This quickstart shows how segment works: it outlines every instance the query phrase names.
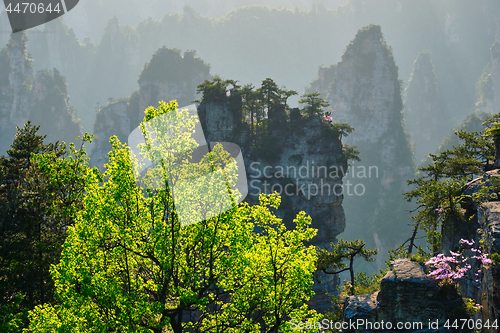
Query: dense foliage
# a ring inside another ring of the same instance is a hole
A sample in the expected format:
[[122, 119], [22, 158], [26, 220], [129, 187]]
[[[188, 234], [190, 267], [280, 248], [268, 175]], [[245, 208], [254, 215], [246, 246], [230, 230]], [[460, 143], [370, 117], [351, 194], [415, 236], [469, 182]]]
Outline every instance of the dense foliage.
[[405, 197], [410, 201], [415, 199], [418, 206], [417, 214], [413, 217], [416, 223], [415, 228], [423, 229], [426, 233], [428, 242], [432, 245], [431, 249], [433, 253], [439, 252], [441, 241], [441, 226], [443, 221], [450, 219], [466, 220], [470, 218], [463, 207], [469, 199], [463, 192], [463, 186], [477, 176], [491, 169], [496, 165], [495, 148], [498, 144], [499, 132], [498, 113], [483, 123], [488, 128], [484, 131], [478, 132], [467, 132], [463, 130], [455, 132], [460, 140], [460, 144], [437, 154], [430, 154], [432, 161], [428, 166], [419, 167], [419, 177], [407, 182], [411, 185], [415, 185], [414, 189], [405, 193]]
[[64, 144], [43, 144], [45, 137], [37, 134], [39, 127], [27, 122], [23, 128], [19, 128], [7, 156], [0, 157], [0, 302], [6, 314], [2, 320], [6, 326], [15, 321], [10, 328], [4, 327], [5, 332], [15, 331], [26, 324], [25, 313], [36, 305], [53, 301], [55, 287], [49, 271], [50, 266], [58, 262], [62, 247], [66, 237], [66, 230], [73, 222], [73, 214], [79, 205], [83, 190], [81, 175], [83, 159], [82, 150], [76, 150], [72, 144], [68, 150]]
[[[295, 219], [296, 228], [289, 231], [271, 211], [279, 207], [280, 199], [275, 195], [260, 197], [260, 204], [251, 207], [246, 204], [234, 207], [221, 215], [186, 226], [181, 226], [171, 187], [148, 189], [137, 186], [134, 174], [134, 160], [129, 159], [129, 149], [114, 138], [110, 161], [103, 175], [95, 169], [87, 169], [85, 176], [85, 192], [82, 209], [75, 214], [76, 224], [70, 228], [60, 261], [52, 270], [57, 290], [57, 303], [38, 306], [31, 314], [30, 331], [99, 332], [103, 331], [160, 332], [166, 327], [175, 332], [201, 332], [216, 331], [233, 332], [288, 331], [287, 319], [291, 317], [303, 320], [314, 315], [303, 303], [311, 296], [312, 274], [315, 269], [316, 249], [303, 245], [317, 233], [307, 225], [312, 221], [302, 212]], [[186, 169], [169, 167], [170, 159], [163, 159], [142, 181], [162, 179], [154, 170], [178, 170], [177, 179], [190, 176]], [[168, 143], [165, 136], [156, 135], [157, 144], [143, 147], [143, 154], [161, 154], [163, 150], [154, 149]], [[175, 111], [177, 104], [160, 104], [159, 109], [148, 108], [147, 117]], [[227, 158], [224, 151], [213, 149], [211, 161]], [[188, 158], [193, 150], [177, 151], [179, 159]], [[184, 137], [183, 149], [193, 144], [192, 139]], [[193, 128], [194, 123], [186, 121], [181, 125]]]

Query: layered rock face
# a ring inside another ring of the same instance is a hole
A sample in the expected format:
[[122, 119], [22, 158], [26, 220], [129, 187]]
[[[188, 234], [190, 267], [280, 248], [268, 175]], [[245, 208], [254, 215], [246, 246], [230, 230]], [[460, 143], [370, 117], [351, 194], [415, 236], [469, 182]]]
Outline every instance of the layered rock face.
[[437, 80], [431, 58], [430, 53], [420, 53], [415, 61], [409, 83], [404, 93], [405, 105], [404, 113], [406, 129], [410, 135], [412, 143], [414, 147], [415, 159], [418, 164], [427, 154], [435, 152], [444, 136], [440, 127], [445, 120], [444, 108], [442, 104], [439, 100]]
[[47, 134], [47, 141], [53, 142], [57, 141], [76, 142], [75, 138], [81, 134], [79, 122], [75, 120], [76, 112], [69, 104], [69, 97], [67, 93], [65, 79], [57, 69], [37, 71], [35, 77], [33, 76], [32, 61], [28, 56], [26, 45], [27, 39], [25, 33], [15, 33], [11, 38], [7, 46], [0, 51], [0, 71], [2, 75], [0, 82], [0, 153], [4, 153], [10, 144], [16, 131], [16, 126], [22, 126], [27, 120], [31, 120], [35, 125], [41, 125], [40, 134]]
[[[195, 57], [195, 52], [185, 52], [182, 57], [179, 50], [162, 47], [155, 52], [150, 62], [146, 64], [140, 76], [138, 81], [140, 88], [140, 100], [139, 104], [140, 110], [144, 110], [150, 106], [158, 107], [158, 101], [165, 100], [163, 101], [177, 100], [180, 107], [192, 104], [195, 98], [197, 86], [210, 76], [210, 67], [199, 58]], [[141, 122], [144, 114], [140, 112], [138, 121]]]
[[258, 202], [258, 196], [262, 193], [270, 194], [276, 191], [282, 195], [282, 218], [290, 224], [297, 212], [303, 210], [312, 217], [313, 226], [321, 231], [314, 239], [315, 245], [327, 247], [345, 228], [345, 220], [342, 205], [343, 191], [342, 184], [343, 172], [347, 172], [347, 161], [343, 158], [341, 136], [328, 135], [328, 131], [319, 116], [275, 123], [270, 122], [270, 135], [263, 139], [250, 135], [247, 125], [234, 121], [234, 110], [230, 107], [231, 101], [203, 102], [197, 108], [207, 141], [214, 142], [232, 142], [238, 144], [243, 150], [249, 188], [247, 201]]
[[[500, 318], [500, 268], [498, 260], [498, 255], [500, 252], [500, 202], [491, 202], [482, 205], [478, 213], [478, 220], [481, 221], [481, 228], [484, 239], [484, 250], [491, 255], [496, 253], [497, 259], [492, 264], [485, 268], [483, 280], [481, 281], [480, 296], [481, 303], [483, 306], [483, 310], [481, 314], [484, 322], [489, 319], [490, 321]], [[493, 328], [489, 329], [482, 330], [489, 333], [495, 332]], [[497, 177], [500, 177], [497, 170]]]
[[484, 68], [483, 73], [477, 84], [476, 83], [478, 102], [477, 100], [476, 107], [478, 112], [485, 112], [489, 114], [495, 114], [500, 112], [500, 20], [497, 26], [497, 31], [495, 40], [490, 50], [491, 52], [491, 63]]
[[[344, 322], [357, 322], [365, 324], [352, 329], [343, 330], [344, 333], [362, 332], [366, 333], [377, 332], [394, 332], [398, 331], [413, 332], [452, 332], [444, 327], [445, 321], [468, 317], [462, 310], [464, 305], [460, 296], [452, 289], [440, 288], [434, 279], [427, 277], [419, 264], [408, 259], [398, 259], [391, 263], [392, 268], [381, 281], [381, 290], [371, 294], [350, 296], [346, 298], [344, 306]], [[408, 326], [397, 327], [398, 322]]]
[[90, 165], [102, 168], [104, 164], [108, 162], [108, 153], [113, 149], [109, 141], [111, 136], [116, 135], [119, 140], [124, 143], [127, 142], [129, 134], [139, 124], [135, 121], [138, 112], [139, 98], [139, 93], [136, 92], [127, 99], [121, 99], [117, 101], [111, 102], [98, 113], [96, 117], [96, 122], [94, 126], [94, 134], [93, 149], [90, 155]]
[[[281, 195], [281, 207], [276, 212], [289, 228], [293, 228], [293, 220], [299, 211], [305, 211], [312, 219], [312, 226], [319, 231], [312, 241], [315, 246], [330, 248], [330, 242], [335, 242], [336, 236], [343, 232], [346, 225], [342, 202], [344, 196], [342, 179], [347, 169], [347, 162], [344, 158], [340, 136], [329, 132], [329, 124], [323, 123], [318, 115], [310, 118], [294, 117], [293, 113], [298, 113], [297, 109], [291, 109], [290, 120], [269, 121], [269, 134], [261, 136], [251, 135], [247, 124], [236, 121], [241, 108], [236, 107], [238, 96], [232, 93], [230, 97], [220, 101], [203, 102], [197, 107], [207, 141], [216, 142], [230, 141], [239, 145], [243, 152], [249, 192], [246, 201], [252, 204], [258, 202], [258, 196], [263, 193], [270, 194], [276, 191]], [[334, 293], [338, 281], [333, 275], [321, 275], [322, 284], [314, 284], [315, 297], [311, 301], [311, 307], [323, 312], [331, 306], [331, 301], [325, 292]]]
[[[346, 238], [363, 238], [369, 247], [378, 247], [380, 256], [386, 255], [388, 249], [393, 248], [407, 239], [410, 233], [407, 225], [410, 221], [409, 215], [405, 210], [405, 203], [401, 198], [401, 193], [407, 190], [406, 180], [412, 178], [414, 167], [409, 141], [403, 127], [401, 88], [398, 79], [398, 68], [395, 64], [391, 51], [384, 41], [380, 26], [371, 25], [360, 30], [354, 40], [348, 45], [341, 62], [328, 68], [320, 69], [319, 79], [312, 83], [312, 89], [328, 87], [326, 91], [322, 91], [330, 104], [333, 121], [348, 123], [356, 130], [344, 140], [348, 144], [357, 145], [360, 152], [361, 163], [353, 166], [347, 178], [355, 186], [359, 184], [365, 190], [362, 195], [349, 196], [345, 198], [344, 205], [351, 232], [348, 227]], [[371, 168], [377, 171], [370, 174], [358, 172]], [[379, 263], [383, 263], [382, 257], [378, 257]]]
[[26, 36], [23, 34], [14, 34], [5, 48], [2, 48], [0, 58], [1, 64], [0, 70], [2, 74], [1, 80], [0, 113], [0, 132], [2, 147], [2, 152], [4, 152], [12, 140], [15, 133], [15, 126], [24, 124], [28, 119], [30, 111], [30, 100], [29, 91], [33, 82], [33, 73], [30, 60], [27, 55], [26, 46]]
[[[465, 207], [466, 211], [465, 215], [472, 218], [461, 220], [449, 220], [444, 222], [442, 233], [443, 237], [442, 244], [442, 252], [446, 254], [450, 251], [457, 251], [460, 239], [474, 240], [477, 245], [481, 244], [483, 251], [493, 258], [499, 254], [500, 250], [500, 202], [496, 201], [480, 203], [470, 200]], [[488, 319], [492, 322], [500, 317], [500, 264], [497, 259], [491, 264], [482, 267], [482, 279], [477, 282], [472, 272], [477, 270], [479, 265], [478, 261], [472, 263], [471, 272], [467, 278], [460, 280], [460, 287], [463, 295], [474, 300], [484, 307], [477, 316], [485, 323]], [[464, 189], [464, 194], [472, 197], [486, 187], [491, 194], [497, 191], [491, 187], [500, 180], [500, 169], [487, 171], [483, 176], [468, 183]], [[481, 332], [496, 332], [495, 328], [483, 328]], [[470, 257], [477, 254], [469, 251], [465, 254]]]

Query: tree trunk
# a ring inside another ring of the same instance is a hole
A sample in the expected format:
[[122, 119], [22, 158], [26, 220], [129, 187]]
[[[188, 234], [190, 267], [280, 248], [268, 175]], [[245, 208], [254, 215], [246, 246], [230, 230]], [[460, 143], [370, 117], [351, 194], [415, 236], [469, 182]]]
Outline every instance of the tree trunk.
[[495, 151], [495, 155], [494, 168], [500, 168], [500, 136], [495, 136], [494, 139]]

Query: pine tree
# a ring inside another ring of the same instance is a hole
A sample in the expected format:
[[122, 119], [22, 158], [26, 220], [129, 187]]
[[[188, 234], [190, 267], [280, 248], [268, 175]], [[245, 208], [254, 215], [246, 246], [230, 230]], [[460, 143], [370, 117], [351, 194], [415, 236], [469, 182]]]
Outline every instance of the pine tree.
[[66, 159], [68, 152], [64, 143], [44, 144], [45, 136], [38, 135], [39, 126], [34, 126], [28, 121], [23, 128], [17, 128], [17, 133], [6, 156], [0, 156], [0, 305], [9, 304], [15, 297], [22, 296], [21, 311], [28, 311], [38, 304], [53, 301], [54, 286], [49, 270], [51, 265], [57, 263], [66, 235], [66, 229], [71, 223], [74, 204], [78, 201], [78, 196], [82, 194], [82, 184], [79, 180], [79, 166], [82, 160], [72, 144], [73, 159]]

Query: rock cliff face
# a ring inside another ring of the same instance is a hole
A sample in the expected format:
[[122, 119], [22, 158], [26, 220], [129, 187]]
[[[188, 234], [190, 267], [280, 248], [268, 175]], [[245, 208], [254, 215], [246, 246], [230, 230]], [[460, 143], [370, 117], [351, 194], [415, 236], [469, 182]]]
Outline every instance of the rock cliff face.
[[[81, 120], [83, 128], [89, 133], [94, 121], [94, 117], [95, 99], [88, 95], [87, 86], [98, 83], [100, 78], [89, 75], [95, 52], [96, 46], [87, 39], [81, 42], [76, 37], [74, 31], [64, 24], [64, 19], [60, 18], [49, 22], [41, 29], [37, 27], [26, 31], [29, 41], [27, 45], [28, 52], [33, 56], [33, 69], [36, 71], [45, 68], [57, 68], [61, 74], [66, 77], [68, 94], [71, 96], [71, 103], [79, 112], [78, 116]], [[92, 118], [91, 124], [89, 124], [88, 118]]]
[[93, 149], [90, 155], [90, 165], [102, 167], [108, 161], [108, 153], [113, 149], [109, 141], [111, 136], [116, 135], [121, 142], [127, 142], [129, 135], [138, 124], [136, 120], [139, 107], [139, 94], [136, 90], [128, 99], [122, 99], [108, 103], [108, 105], [100, 110], [96, 117], [96, 121], [94, 127], [94, 134]]
[[30, 111], [29, 91], [33, 82], [33, 73], [30, 60], [27, 55], [26, 48], [26, 36], [23, 34], [14, 34], [5, 48], [2, 49], [0, 58], [1, 64], [0, 72], [2, 73], [1, 81], [0, 120], [0, 129], [1, 141], [3, 144], [3, 152], [12, 140], [15, 133], [15, 126], [24, 124], [28, 119]]
[[[460, 239], [474, 240], [476, 244], [482, 243], [483, 250], [495, 259], [500, 251], [500, 202], [496, 201], [483, 203], [479, 205], [471, 200], [466, 206], [466, 216], [471, 216], [471, 220], [461, 221], [453, 220], [445, 221], [442, 232], [443, 237], [442, 244], [442, 252], [446, 254], [450, 251], [457, 251], [458, 244]], [[483, 276], [482, 280], [476, 283], [472, 275], [467, 279], [461, 280], [461, 290], [464, 296], [473, 299], [479, 304], [483, 305], [482, 311], [476, 316], [485, 322], [489, 319], [490, 321], [500, 318], [500, 261], [494, 260], [492, 264], [483, 266]], [[481, 177], [469, 182], [464, 189], [464, 194], [472, 196], [484, 187], [491, 188], [492, 184], [500, 179], [500, 170], [493, 170], [487, 172]], [[497, 332], [492, 328], [483, 328], [482, 332]], [[477, 267], [473, 266], [471, 270], [474, 271]], [[470, 257], [475, 253], [468, 253]]]
[[412, 73], [407, 87], [404, 94], [405, 106], [404, 112], [406, 129], [410, 135], [412, 143], [414, 147], [415, 159], [418, 164], [423, 159], [430, 153], [433, 153], [438, 147], [443, 138], [443, 134], [440, 126], [446, 119], [443, 106], [439, 99], [437, 79], [434, 70], [430, 54], [424, 52], [419, 54], [414, 64]]
[[144, 117], [144, 110], [150, 106], [157, 107], [159, 101], [163, 100], [167, 102], [176, 99], [181, 107], [191, 104], [196, 97], [196, 87], [210, 76], [209, 71], [209, 66], [199, 58], [195, 57], [194, 52], [186, 52], [181, 57], [180, 50], [163, 48], [159, 49], [145, 66], [139, 79], [140, 89], [127, 98], [109, 102], [106, 106], [100, 109], [96, 117], [93, 133], [95, 137], [93, 149], [90, 156], [91, 165], [102, 167], [107, 161], [107, 153], [112, 149], [109, 140], [111, 136], [116, 135], [122, 142], [126, 142], [131, 131], [141, 123]]
[[[280, 208], [276, 213], [283, 219], [288, 227], [293, 227], [293, 220], [299, 211], [305, 211], [312, 219], [312, 227], [318, 228], [318, 234], [313, 240], [313, 245], [329, 248], [331, 242], [335, 242], [336, 238], [345, 229], [345, 218], [342, 205], [343, 195], [342, 180], [343, 174], [347, 169], [347, 162], [343, 156], [342, 145], [339, 134], [330, 133], [330, 127], [317, 116], [310, 118], [303, 118], [298, 114], [298, 109], [291, 109], [290, 120], [269, 121], [269, 134], [251, 135], [247, 124], [239, 122], [237, 113], [242, 109], [233, 106], [237, 104], [238, 95], [233, 93], [223, 100], [203, 102], [197, 107], [207, 141], [217, 142], [230, 141], [242, 147], [250, 192], [245, 200], [251, 204], [258, 202], [258, 196], [262, 193], [270, 194], [276, 191], [280, 193], [282, 202]], [[332, 305], [325, 292], [334, 293], [337, 282], [334, 276], [320, 276], [323, 283], [313, 285], [316, 295], [311, 302], [311, 306], [320, 311], [325, 310]]]
[[[354, 40], [348, 45], [341, 62], [328, 68], [319, 69], [319, 79], [311, 83], [312, 90], [329, 87], [321, 92], [330, 101], [333, 121], [350, 124], [356, 130], [343, 141], [349, 144], [357, 145], [360, 152], [361, 163], [353, 166], [347, 178], [354, 185], [364, 189], [363, 195], [346, 196], [344, 203], [347, 218], [350, 222], [345, 238], [363, 238], [370, 247], [378, 247], [380, 255], [384, 255], [388, 250], [405, 241], [409, 236], [408, 224], [410, 215], [405, 212], [405, 205], [400, 194], [406, 190], [406, 180], [412, 177], [414, 166], [409, 142], [403, 127], [401, 89], [398, 77], [398, 68], [395, 64], [391, 51], [384, 41], [380, 26], [371, 25], [360, 30]], [[360, 171], [369, 170], [371, 166], [374, 171], [371, 175]]]
[[[392, 262], [392, 268], [381, 281], [381, 290], [371, 294], [350, 296], [346, 298], [344, 306], [344, 322], [356, 322], [363, 319], [365, 325], [343, 330], [344, 333], [365, 332], [363, 333], [404, 331], [407, 332], [452, 332], [443, 327], [447, 319], [468, 318], [462, 309], [464, 305], [460, 296], [453, 290], [447, 290], [438, 286], [434, 279], [427, 277], [419, 264], [408, 259], [399, 259]], [[399, 322], [410, 326], [397, 327]]]
[[28, 119], [37, 125], [41, 125], [40, 134], [47, 134], [47, 140], [51, 142], [59, 141], [74, 142], [76, 137], [80, 134], [80, 125], [75, 119], [75, 111], [69, 104], [69, 99], [66, 88], [65, 79], [56, 68], [51, 71], [39, 70], [33, 78], [32, 61], [28, 56], [26, 45], [27, 39], [25, 33], [17, 33], [12, 35], [8, 44], [0, 52], [0, 71], [2, 75], [0, 81], [0, 153], [4, 153], [12, 141], [17, 126], [22, 126]]
[[[140, 76], [138, 81], [140, 88], [140, 99], [139, 106], [142, 111], [151, 106], [158, 107], [158, 101], [164, 100], [168, 101], [176, 99], [180, 107], [192, 104], [195, 98], [197, 86], [210, 76], [210, 67], [199, 58], [195, 57], [195, 52], [187, 51], [182, 57], [179, 50], [163, 47], [155, 52], [150, 62], [146, 64]], [[140, 112], [138, 121], [141, 122], [143, 117], [143, 112]]]
[[[481, 304], [483, 305], [483, 310], [481, 314], [484, 322], [489, 319], [490, 321], [500, 318], [500, 263], [498, 260], [498, 255], [500, 252], [500, 202], [491, 202], [482, 205], [478, 213], [478, 220], [481, 221], [481, 230], [484, 237], [484, 250], [491, 255], [496, 253], [497, 257], [493, 264], [485, 268], [484, 276], [481, 282], [480, 295]], [[484, 332], [493, 333], [495, 329], [487, 330], [485, 328]], [[497, 170], [496, 177], [500, 177]]]
[[500, 20], [497, 25], [496, 38], [490, 50], [491, 52], [491, 63], [486, 66], [483, 70], [483, 73], [476, 85], [478, 100], [476, 104], [477, 111], [481, 112], [485, 112], [489, 114], [495, 114], [500, 112]]
[[249, 188], [248, 202], [258, 202], [258, 194], [279, 191], [282, 195], [282, 217], [290, 224], [297, 211], [305, 210], [312, 218], [314, 227], [320, 230], [314, 241], [317, 246], [327, 246], [345, 229], [345, 220], [342, 205], [342, 172], [347, 171], [347, 162], [343, 156], [340, 135], [329, 135], [327, 125], [323, 124], [319, 116], [309, 118], [300, 118], [294, 121], [284, 122], [270, 126], [270, 135], [263, 139], [250, 135], [246, 124], [238, 124], [234, 119], [231, 108], [224, 102], [202, 102], [198, 109], [203, 128], [208, 141], [216, 142], [231, 141], [243, 148]]

